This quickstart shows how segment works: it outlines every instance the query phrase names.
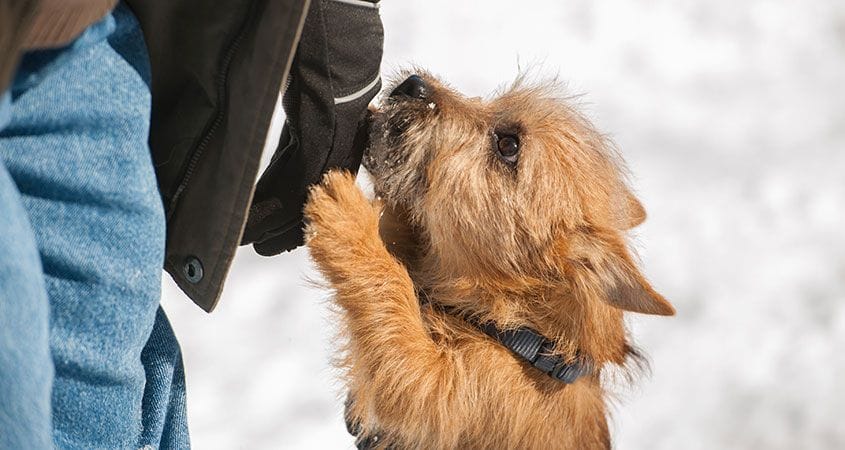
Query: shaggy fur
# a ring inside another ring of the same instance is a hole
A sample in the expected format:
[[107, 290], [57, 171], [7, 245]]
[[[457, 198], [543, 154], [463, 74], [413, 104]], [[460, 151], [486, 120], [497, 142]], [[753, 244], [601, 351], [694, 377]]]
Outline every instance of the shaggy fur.
[[[335, 291], [347, 342], [343, 361], [353, 402], [350, 412], [366, 434], [378, 434], [381, 445], [404, 449], [488, 449], [589, 449], [610, 447], [604, 390], [599, 379], [603, 369], [623, 365], [632, 354], [623, 320], [623, 310], [671, 316], [674, 308], [650, 286], [636, 266], [626, 242], [626, 231], [645, 220], [645, 211], [627, 187], [621, 161], [609, 142], [561, 97], [552, 83], [532, 86], [521, 80], [489, 101], [463, 97], [427, 73], [422, 75], [431, 89], [427, 100], [387, 97], [374, 115], [372, 140], [365, 159], [379, 200], [371, 202], [362, 194], [351, 174], [331, 172], [312, 191], [306, 208], [308, 244], [314, 261]], [[595, 372], [568, 386], [552, 379], [518, 358], [468, 322], [467, 318], [495, 322], [500, 328], [530, 326], [557, 343], [555, 352], [569, 359], [585, 354], [595, 362]], [[510, 165], [497, 154], [495, 134], [519, 137], [518, 162]]]

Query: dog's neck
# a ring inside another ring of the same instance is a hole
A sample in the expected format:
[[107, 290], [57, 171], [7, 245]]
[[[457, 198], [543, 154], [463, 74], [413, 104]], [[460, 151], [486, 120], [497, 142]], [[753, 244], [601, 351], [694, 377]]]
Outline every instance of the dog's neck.
[[582, 377], [595, 374], [596, 365], [594, 361], [582, 352], [578, 351], [574, 357], [570, 357], [556, 353], [557, 342], [553, 341], [532, 328], [525, 326], [502, 328], [494, 321], [485, 321], [473, 316], [468, 316], [455, 308], [436, 303], [423, 291], [418, 291], [418, 296], [422, 307], [438, 311], [472, 326], [512, 352], [514, 356], [530, 364], [538, 370], [555, 380], [569, 385]]
[[405, 265], [421, 296], [468, 317], [484, 322], [492, 322], [502, 329], [524, 327], [532, 328], [555, 343], [554, 353], [570, 360], [580, 354], [592, 359], [599, 367], [605, 363], [624, 364], [632, 349], [628, 344], [621, 312], [596, 299], [579, 298], [576, 294], [558, 285], [550, 286], [540, 280], [502, 281], [496, 278], [484, 278], [457, 273], [444, 273], [438, 257], [429, 248], [423, 235], [411, 225], [407, 213], [386, 206], [381, 218], [380, 230], [382, 238], [390, 252]]

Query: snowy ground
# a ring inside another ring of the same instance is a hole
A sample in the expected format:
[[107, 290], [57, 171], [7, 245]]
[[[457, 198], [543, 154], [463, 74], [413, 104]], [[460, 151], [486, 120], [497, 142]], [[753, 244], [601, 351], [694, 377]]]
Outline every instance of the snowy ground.
[[[838, 0], [637, 0], [504, 1], [386, 0], [381, 8], [386, 31], [385, 74], [411, 61], [434, 71], [468, 94], [484, 95], [515, 76], [518, 64], [541, 62], [547, 73], [558, 72], [584, 100], [588, 114], [618, 142], [635, 176], [635, 185], [649, 212], [649, 219], [639, 230], [639, 247], [647, 276], [678, 308], [677, 318], [631, 317], [635, 337], [651, 357], [653, 374], [622, 394], [614, 413], [614, 439], [619, 449], [845, 449], [845, 87], [845, 4]], [[305, 279], [315, 276], [304, 250], [265, 260], [245, 247], [237, 256], [220, 308], [210, 317], [195, 307], [167, 280], [164, 301], [186, 354], [191, 434], [198, 449], [351, 449], [341, 418], [340, 389], [330, 368], [332, 324], [327, 313], [325, 293], [311, 287]]]

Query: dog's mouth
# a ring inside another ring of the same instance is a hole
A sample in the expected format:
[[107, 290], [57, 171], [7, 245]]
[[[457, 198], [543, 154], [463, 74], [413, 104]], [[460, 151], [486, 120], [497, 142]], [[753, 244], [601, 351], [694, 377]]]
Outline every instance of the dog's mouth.
[[365, 119], [368, 130], [368, 141], [363, 153], [362, 165], [368, 172], [373, 173], [377, 166], [375, 161], [379, 152], [378, 148], [382, 146], [381, 142], [384, 138], [382, 134], [380, 121], [382, 121], [381, 116], [382, 112], [371, 107], [368, 111]]
[[367, 118], [369, 129], [369, 144], [365, 149], [362, 164], [369, 172], [375, 176], [392, 172], [407, 161], [408, 155], [403, 150], [406, 133], [416, 121], [419, 111], [409, 102], [387, 99], [381, 108], [368, 110]]

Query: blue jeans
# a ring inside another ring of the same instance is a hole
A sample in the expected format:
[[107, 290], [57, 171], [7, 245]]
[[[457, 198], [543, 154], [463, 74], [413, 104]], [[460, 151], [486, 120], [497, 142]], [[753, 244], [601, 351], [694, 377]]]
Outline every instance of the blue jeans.
[[159, 303], [165, 240], [165, 220], [147, 141], [150, 116], [149, 63], [139, 26], [129, 9], [122, 5], [64, 49], [27, 53], [9, 90], [0, 99], [0, 449], [81, 448], [182, 448], [189, 447], [185, 409], [185, 386], [180, 348]]

